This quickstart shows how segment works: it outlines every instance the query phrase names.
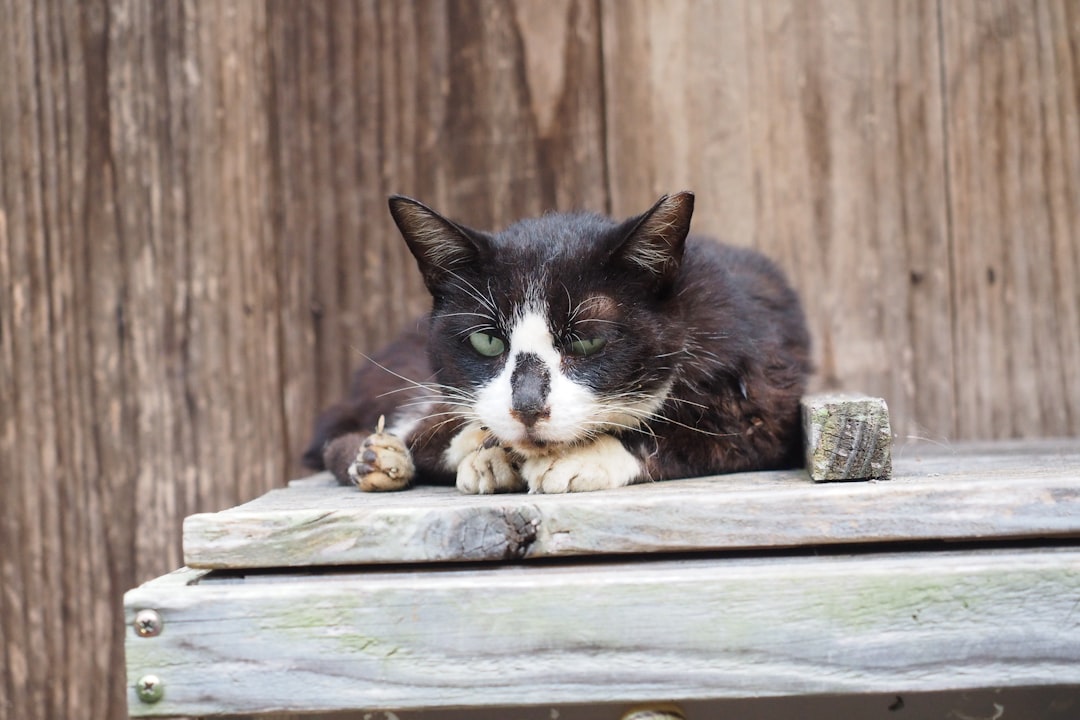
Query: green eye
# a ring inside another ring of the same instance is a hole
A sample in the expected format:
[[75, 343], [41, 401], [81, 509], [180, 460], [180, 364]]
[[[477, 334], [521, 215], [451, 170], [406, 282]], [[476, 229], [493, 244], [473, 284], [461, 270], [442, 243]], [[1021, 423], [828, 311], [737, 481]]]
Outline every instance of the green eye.
[[571, 342], [568, 349], [571, 354], [577, 356], [588, 356], [596, 353], [603, 349], [606, 344], [606, 340], [602, 338], [592, 338], [588, 339], [580, 339]]
[[486, 357], [496, 357], [504, 353], [505, 349], [505, 342], [499, 338], [484, 332], [474, 332], [469, 336], [469, 340], [473, 348], [480, 354]]

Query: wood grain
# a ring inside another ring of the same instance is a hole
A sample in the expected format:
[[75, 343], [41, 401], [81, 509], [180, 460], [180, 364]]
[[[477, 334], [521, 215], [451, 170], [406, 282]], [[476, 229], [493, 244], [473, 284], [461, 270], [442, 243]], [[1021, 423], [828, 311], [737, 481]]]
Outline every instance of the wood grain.
[[166, 624], [161, 636], [147, 639], [128, 633], [129, 683], [153, 668], [165, 685], [165, 699], [153, 706], [131, 699], [132, 715], [441, 707], [696, 699], [1021, 686], [1060, 686], [1080, 682], [1080, 627], [1073, 621], [1080, 584], [1080, 554], [1074, 549], [682, 561], [461, 569], [427, 573], [383, 572], [249, 576], [215, 581], [201, 571], [185, 570], [132, 591], [124, 599], [129, 619], [140, 608], [158, 609]]
[[941, 4], [949, 140], [949, 192], [951, 200], [951, 257], [955, 306], [955, 362], [964, 379], [957, 386], [958, 435], [984, 437], [1008, 437], [1059, 434], [1078, 435], [1080, 424], [1080, 292], [1080, 54], [1076, 51], [1080, 30], [1080, 8], [1067, 0], [1060, 2], [950, 2]]
[[388, 213], [386, 199], [391, 192], [412, 195], [453, 218], [482, 229], [493, 229], [552, 208], [604, 210], [608, 200], [603, 175], [601, 107], [594, 102], [600, 91], [597, 15], [592, 3], [562, 0], [553, 3], [271, 2], [268, 7], [271, 114], [269, 131], [275, 181], [272, 201], [278, 228], [275, 247], [280, 259], [282, 381], [289, 448], [298, 456], [317, 410], [341, 398], [351, 371], [428, 308], [429, 302], [413, 262]]
[[866, 3], [856, 0], [821, 2], [664, 2], [608, 0], [603, 7], [607, 100], [608, 158], [613, 210], [620, 215], [635, 212], [657, 194], [686, 187], [697, 191], [693, 230], [737, 244], [756, 246], [778, 260], [801, 292], [810, 322], [818, 367], [816, 389], [843, 390], [886, 397], [899, 436], [954, 436], [951, 304], [937, 4], [930, 0]]
[[1080, 450], [1075, 443], [1053, 441], [997, 447], [903, 448], [898, 451], [892, 481], [825, 485], [814, 484], [804, 471], [751, 473], [638, 485], [616, 491], [554, 495], [461, 496], [454, 488], [426, 487], [395, 493], [364, 493], [338, 485], [326, 474], [299, 481], [247, 504], [218, 513], [193, 515], [184, 522], [185, 563], [194, 567], [238, 569], [311, 566], [515, 560], [588, 555], [619, 555], [900, 542], [1080, 536]]
[[182, 517], [248, 500], [293, 475], [315, 411], [339, 395], [352, 365], [421, 311], [425, 302], [410, 259], [388, 220], [385, 196], [410, 191], [477, 225], [498, 224], [558, 204], [604, 208], [601, 108], [588, 101], [600, 88], [597, 17], [592, 3], [562, 2], [545, 11], [522, 4], [191, 2], [5, 3], [0, 4], [0, 288], [0, 503], [3, 513], [0, 608], [3, 678], [0, 717], [125, 718], [118, 603], [122, 590], [179, 564]]
[[122, 591], [179, 563], [182, 517], [236, 505], [292, 478], [315, 410], [340, 395], [350, 369], [426, 305], [418, 278], [384, 211], [387, 193], [412, 193], [466, 223], [489, 228], [554, 207], [638, 212], [662, 192], [688, 187], [698, 191], [697, 229], [765, 249], [781, 261], [803, 291], [818, 347], [819, 386], [869, 392], [887, 398], [899, 433], [937, 439], [1080, 434], [1080, 209], [1079, 11], [1069, 0], [998, 2], [887, 0], [871, 8], [858, 0], [670, 2], [615, 1], [248, 1], [0, 0], [0, 648], [0, 718], [125, 718], [119, 600]]
[[801, 405], [805, 466], [809, 477], [816, 482], [873, 480], [888, 480], [892, 473], [891, 451], [892, 439], [889, 411], [884, 399], [850, 394], [819, 394], [802, 397]]

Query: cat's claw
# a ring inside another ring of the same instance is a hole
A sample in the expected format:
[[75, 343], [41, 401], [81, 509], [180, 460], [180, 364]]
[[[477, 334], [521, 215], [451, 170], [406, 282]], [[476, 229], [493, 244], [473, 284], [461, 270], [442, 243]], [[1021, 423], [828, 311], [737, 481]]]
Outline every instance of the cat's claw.
[[492, 447], [481, 447], [465, 457], [458, 466], [456, 486], [460, 492], [470, 494], [490, 494], [502, 492], [518, 492], [524, 490], [526, 486], [520, 474], [513, 454], [507, 449], [497, 445]]
[[363, 491], [368, 492], [401, 490], [408, 487], [415, 474], [415, 468], [408, 447], [396, 436], [382, 432], [382, 422], [376, 433], [369, 436], [364, 440], [355, 460], [348, 468], [347, 473], [350, 479]]
[[642, 473], [640, 462], [624, 448], [621, 442], [611, 436], [604, 436], [589, 445], [571, 450], [563, 454], [527, 459], [522, 468], [522, 474], [527, 482], [530, 493], [556, 493], [579, 492], [612, 489], [638, 482]]

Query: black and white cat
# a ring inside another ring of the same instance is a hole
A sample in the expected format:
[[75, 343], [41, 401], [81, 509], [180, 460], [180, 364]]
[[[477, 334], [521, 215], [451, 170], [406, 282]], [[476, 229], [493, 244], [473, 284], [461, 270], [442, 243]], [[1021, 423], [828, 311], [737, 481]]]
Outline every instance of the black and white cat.
[[[414, 481], [453, 482], [465, 493], [524, 491], [546, 493], [608, 489], [639, 482], [798, 465], [800, 460], [799, 400], [810, 372], [809, 337], [798, 298], [775, 265], [756, 252], [688, 236], [694, 197], [686, 192], [663, 197], [645, 213], [620, 223], [596, 214], [550, 214], [520, 221], [497, 233], [480, 232], [448, 220], [417, 201], [401, 196], [390, 197], [390, 212], [416, 259], [434, 303], [429, 317], [358, 371], [348, 400], [323, 412], [304, 462], [314, 469], [328, 468], [341, 480], [368, 490], [401, 489]], [[388, 428], [371, 434], [383, 415]]]

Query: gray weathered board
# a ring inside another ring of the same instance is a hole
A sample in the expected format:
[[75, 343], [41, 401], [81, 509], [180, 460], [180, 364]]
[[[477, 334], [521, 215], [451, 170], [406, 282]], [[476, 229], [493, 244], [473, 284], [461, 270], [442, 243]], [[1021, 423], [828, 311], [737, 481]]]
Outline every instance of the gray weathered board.
[[[891, 693], [995, 687], [1065, 686], [1080, 683], [1080, 548], [1056, 548], [847, 555], [707, 558], [640, 561], [487, 564], [405, 570], [370, 568], [346, 572], [228, 573], [183, 569], [126, 593], [129, 705], [132, 716], [432, 708], [575, 703], [673, 701], [810, 694]], [[131, 626], [136, 612], [153, 608], [163, 620], [157, 637], [139, 637]], [[148, 674], [156, 675], [164, 696], [153, 705], [139, 701], [133, 688]]]
[[953, 540], [1080, 535], [1080, 441], [1074, 439], [938, 446], [899, 447], [894, 454], [894, 478], [887, 482], [814, 484], [804, 471], [749, 473], [633, 486], [612, 491], [565, 495], [464, 496], [451, 488], [424, 487], [390, 494], [369, 494], [336, 485], [326, 474], [303, 480], [241, 506], [218, 513], [190, 516], [184, 526], [185, 561], [189, 566], [208, 568], [259, 568], [624, 554], [945, 539]]

